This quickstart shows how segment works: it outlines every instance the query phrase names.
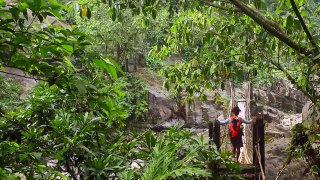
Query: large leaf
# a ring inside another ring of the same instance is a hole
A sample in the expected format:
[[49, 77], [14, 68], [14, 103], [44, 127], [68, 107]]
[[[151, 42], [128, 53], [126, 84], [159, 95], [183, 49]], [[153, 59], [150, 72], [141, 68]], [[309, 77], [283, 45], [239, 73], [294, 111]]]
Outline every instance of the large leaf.
[[69, 55], [73, 54], [73, 46], [68, 44], [63, 44], [62, 47]]
[[150, 130], [145, 133], [145, 137], [147, 145], [150, 150], [154, 147], [156, 143], [156, 139], [153, 134], [151, 130]]
[[64, 62], [67, 68], [72, 72], [74, 72], [76, 69], [74, 65], [73, 65], [71, 61], [68, 57], [64, 56], [63, 59]]
[[109, 60], [103, 59], [94, 59], [93, 61], [96, 66], [107, 71], [113, 78], [117, 78], [117, 72], [114, 66]]
[[117, 61], [112, 58], [107, 56], [106, 59], [109, 60], [116, 69], [116, 70], [122, 74], [123, 76], [124, 74], [124, 73], [122, 69], [117, 62]]

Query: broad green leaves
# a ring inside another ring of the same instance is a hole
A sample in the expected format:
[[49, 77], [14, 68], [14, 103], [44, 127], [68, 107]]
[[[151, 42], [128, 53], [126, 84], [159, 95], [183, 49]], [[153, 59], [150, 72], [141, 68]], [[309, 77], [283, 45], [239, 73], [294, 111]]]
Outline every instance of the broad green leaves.
[[[135, 133], [120, 132], [111, 122], [121, 121], [121, 114], [124, 110], [117, 107], [117, 97], [112, 95], [117, 91], [113, 86], [106, 86], [101, 78], [100, 84], [95, 84], [99, 88], [94, 92], [89, 90], [86, 95], [64, 91], [56, 86], [50, 86], [46, 83], [39, 84], [20, 109], [7, 115], [0, 124], [6, 131], [0, 131], [1, 137], [5, 136], [6, 140], [0, 142], [1, 151], [0, 158], [0, 169], [6, 168], [7, 173], [0, 172], [2, 176], [7, 177], [13, 172], [23, 174], [29, 178], [40, 177], [46, 179], [50, 177], [65, 178], [62, 173], [72, 174], [71, 177], [84, 176], [91, 178], [107, 178], [113, 175], [131, 179], [165, 179], [171, 177], [208, 177], [212, 173], [202, 168], [204, 164], [211, 162], [218, 163], [221, 159], [229, 161], [220, 156], [217, 150], [209, 144], [209, 140], [201, 137], [192, 136], [190, 131], [173, 128], [160, 134], [156, 134], [151, 131]], [[141, 168], [136, 169], [126, 162], [135, 162], [142, 161]], [[72, 166], [73, 168], [60, 170], [51, 167]], [[104, 100], [108, 107], [104, 109], [100, 107]], [[19, 132], [19, 140], [15, 142], [15, 132]], [[48, 159], [52, 160], [54, 164], [47, 164]], [[162, 167], [155, 171], [154, 167]], [[109, 111], [106, 116], [103, 111]], [[114, 104], [109, 107], [109, 103]]]
[[[85, 57], [86, 55], [84, 49], [92, 40], [89, 36], [73, 29], [69, 25], [59, 22], [60, 14], [61, 10], [67, 9], [64, 5], [60, 4], [55, 0], [46, 1], [40, 0], [30, 0], [32, 1], [22, 2], [10, 7], [1, 7], [2, 18], [0, 20], [2, 32], [0, 36], [2, 40], [0, 48], [1, 60], [1, 65], [11, 66], [23, 69], [27, 72], [36, 76], [41, 76], [48, 81], [51, 85], [56, 83], [64, 87], [68, 87], [66, 79], [69, 73], [75, 73], [78, 69], [79, 63], [92, 68], [91, 61], [87, 61]], [[114, 68], [115, 61], [109, 65], [104, 65], [104, 69], [111, 74], [112, 77], [116, 77], [118, 69]], [[91, 12], [86, 12], [88, 17]]]
[[69, 55], [72, 55], [73, 53], [73, 49], [72, 45], [64, 44], [61, 46]]
[[[272, 70], [276, 69], [286, 75], [291, 81], [300, 77], [293, 72], [298, 68], [295, 65], [299, 66], [305, 63], [300, 61], [300, 53], [297, 53], [297, 48], [294, 49], [286, 46], [289, 43], [283, 44], [281, 39], [274, 38], [265, 28], [261, 23], [257, 24], [257, 19], [253, 19], [241, 12], [232, 5], [240, 1], [228, 1], [224, 3], [214, 2], [211, 4], [207, 2], [181, 1], [178, 2], [170, 0], [158, 1], [130, 1], [130, 3], [120, 0], [110, 2], [104, 1], [109, 7], [110, 16], [115, 20], [119, 14], [124, 13], [126, 8], [130, 9], [134, 15], [137, 7], [144, 17], [152, 16], [156, 17], [154, 10], [166, 4], [169, 12], [173, 16], [173, 25], [167, 32], [166, 45], [159, 49], [154, 50], [151, 54], [163, 58], [173, 55], [187, 54], [186, 58], [187, 62], [184, 69], [186, 73], [181, 73], [178, 78], [173, 78], [171, 83], [175, 83], [179, 84], [179, 80], [183, 77], [189, 81], [183, 81], [177, 86], [178, 92], [183, 91], [187, 88], [193, 93], [198, 93], [202, 91], [200, 87], [191, 88], [190, 84], [197, 86], [212, 80], [216, 88], [227, 78], [240, 80], [239, 76], [246, 77], [250, 77], [250, 71], [257, 73], [256, 69], [259, 68], [263, 71], [267, 69]], [[270, 24], [277, 31], [301, 48], [305, 49], [310, 52], [308, 49], [312, 49], [298, 19], [292, 10], [292, 6], [289, 0], [276, 1], [270, 0], [261, 0], [257, 1], [249, 1], [245, 4], [249, 9], [261, 12], [256, 18], [262, 20], [269, 19]], [[315, 39], [318, 37], [318, 31], [312, 28], [319, 27], [312, 22], [314, 18], [309, 15], [318, 16], [313, 13], [317, 11], [317, 5], [304, 0], [296, 1], [300, 13], [305, 20], [310, 30], [314, 35]], [[215, 80], [208, 73], [211, 65], [216, 63], [224, 65], [223, 61], [231, 62], [232, 66], [227, 68], [222, 65], [216, 69]], [[143, 21], [143, 26], [147, 26], [150, 22], [148, 19]], [[190, 62], [194, 59], [198, 60], [198, 65]], [[309, 83], [307, 89], [311, 89], [315, 86]], [[121, 3], [121, 6], [116, 6], [116, 3]], [[287, 62], [288, 58], [293, 61]], [[200, 81], [198, 85], [193, 84]], [[306, 75], [307, 80], [310, 75]], [[308, 67], [312, 67], [316, 64], [314, 64]], [[193, 73], [188, 73], [192, 71], [196, 71]], [[197, 70], [200, 69], [201, 73]]]
[[116, 69], [112, 63], [107, 59], [94, 59], [93, 61], [96, 66], [102, 69], [107, 71], [111, 76], [111, 77], [116, 78], [117, 78], [117, 73]]

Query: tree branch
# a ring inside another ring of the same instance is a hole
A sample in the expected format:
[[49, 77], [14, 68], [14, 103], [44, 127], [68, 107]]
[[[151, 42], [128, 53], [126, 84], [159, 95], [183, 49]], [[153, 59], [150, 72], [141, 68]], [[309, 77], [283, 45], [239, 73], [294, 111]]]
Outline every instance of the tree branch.
[[318, 55], [318, 47], [313, 38], [301, 15], [296, 5], [294, 0], [290, 0], [291, 5], [293, 9], [293, 10], [298, 18], [301, 25], [302, 25], [303, 29], [305, 32], [312, 45], [315, 49], [315, 50]]
[[242, 11], [238, 9], [234, 9], [228, 8], [224, 6], [218, 5], [212, 2], [206, 1], [200, 1], [208, 5], [209, 6], [223, 10], [228, 11], [238, 12], [242, 12]]
[[307, 56], [311, 54], [313, 53], [309, 51], [307, 51], [307, 49], [300, 46], [292, 40], [278, 24], [273, 21], [268, 19], [257, 11], [249, 7], [245, 4], [239, 0], [228, 0], [237, 7], [244, 13], [254, 20], [257, 23], [270, 33], [289, 46], [301, 54], [303, 54]]

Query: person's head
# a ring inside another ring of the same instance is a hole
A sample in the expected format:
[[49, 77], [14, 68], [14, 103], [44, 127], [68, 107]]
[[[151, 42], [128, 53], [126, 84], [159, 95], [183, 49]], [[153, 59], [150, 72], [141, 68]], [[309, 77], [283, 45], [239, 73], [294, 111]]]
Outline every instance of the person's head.
[[231, 111], [231, 115], [233, 115], [238, 116], [241, 111], [239, 107], [238, 106], [234, 106], [236, 107], [233, 107]]

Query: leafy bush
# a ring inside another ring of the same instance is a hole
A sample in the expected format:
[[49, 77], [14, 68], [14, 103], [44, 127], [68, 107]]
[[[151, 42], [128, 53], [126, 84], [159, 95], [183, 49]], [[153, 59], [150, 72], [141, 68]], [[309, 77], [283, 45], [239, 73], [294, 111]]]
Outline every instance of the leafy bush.
[[148, 111], [147, 92], [146, 84], [141, 80], [140, 80], [135, 77], [128, 74], [127, 76], [120, 79], [114, 83], [122, 87], [123, 93], [124, 93], [121, 99], [120, 100], [119, 106], [123, 107], [127, 112], [129, 115], [129, 120], [133, 120], [144, 119], [144, 117], [147, 111]]
[[145, 132], [142, 142], [142, 146], [140, 147], [140, 151], [136, 156], [143, 160], [144, 164], [140, 169], [135, 169], [126, 173], [122, 173], [120, 177], [129, 177], [130, 174], [135, 179], [158, 179], [156, 180], [165, 179], [202, 179], [211, 176], [211, 174], [209, 170], [205, 168], [207, 164], [212, 163], [212, 161], [228, 162], [228, 160], [222, 158], [215, 146], [209, 144], [209, 140], [202, 135], [200, 137], [192, 135], [190, 130], [182, 130], [175, 128], [170, 128], [172, 129], [156, 135], [150, 131]]
[[9, 108], [7, 107], [13, 107], [13, 106], [19, 99], [20, 93], [21, 95], [22, 88], [20, 84], [16, 82], [12, 79], [8, 77], [1, 75], [0, 76], [0, 112], [3, 113]]
[[157, 70], [155, 71], [162, 69], [164, 67], [164, 63], [163, 60], [153, 57], [148, 57], [146, 62], [148, 67], [152, 69], [153, 70]]
[[[121, 110], [114, 106], [108, 110], [109, 106], [102, 108], [98, 107], [99, 101], [94, 105], [89, 96], [74, 95], [55, 86], [49, 87], [47, 83], [39, 84], [27, 100], [24, 106], [15, 112], [8, 113], [2, 120], [0, 126], [0, 170], [1, 176], [13, 179], [22, 175], [29, 179], [54, 179], [59, 177], [64, 179], [75, 178], [80, 179], [106, 179], [112, 177], [119, 177], [123, 179], [191, 179], [211, 176], [210, 172], [205, 169], [205, 165], [213, 161], [217, 163], [230, 163], [226, 157], [222, 157], [218, 151], [202, 136], [198, 137], [191, 134], [190, 130], [181, 130], [174, 128], [157, 135], [149, 131], [137, 134], [133, 133], [126, 133], [118, 126], [126, 116], [121, 115]], [[121, 91], [115, 85], [108, 88], [98, 88], [100, 93], [104, 92], [104, 98], [110, 98], [114, 91]], [[142, 168], [135, 169], [131, 165], [139, 160], [143, 162]], [[120, 97], [113, 96], [113, 101], [117, 102]]]

